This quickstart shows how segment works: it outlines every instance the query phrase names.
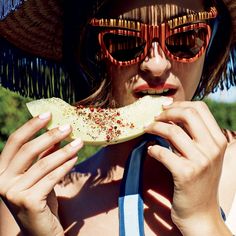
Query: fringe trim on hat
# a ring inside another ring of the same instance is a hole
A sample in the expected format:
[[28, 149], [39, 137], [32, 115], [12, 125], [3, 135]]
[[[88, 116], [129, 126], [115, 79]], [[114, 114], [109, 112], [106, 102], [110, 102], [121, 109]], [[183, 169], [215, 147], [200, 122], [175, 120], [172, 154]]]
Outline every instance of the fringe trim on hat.
[[23, 1], [21, 0], [13, 0], [9, 1], [1, 0], [0, 3], [0, 20], [4, 19], [9, 13], [13, 11], [21, 5], [24, 0]]
[[37, 99], [42, 97], [46, 98], [56, 96], [54, 97], [59, 97], [66, 101], [71, 103], [75, 101], [74, 89], [70, 79], [68, 75], [63, 68], [61, 64], [50, 61], [40, 58], [25, 54], [25, 53], [9, 44], [6, 40], [0, 38], [0, 85], [13, 91], [19, 92], [21, 95], [26, 96]]

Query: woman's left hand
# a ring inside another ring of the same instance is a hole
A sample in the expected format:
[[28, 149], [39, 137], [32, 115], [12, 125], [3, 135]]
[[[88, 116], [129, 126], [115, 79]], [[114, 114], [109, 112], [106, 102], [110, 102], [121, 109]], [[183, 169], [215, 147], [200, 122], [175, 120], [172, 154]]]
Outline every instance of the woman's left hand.
[[218, 203], [218, 189], [224, 155], [227, 145], [227, 141], [213, 116], [204, 102], [174, 102], [173, 104], [163, 107], [164, 111], [160, 115], [155, 118], [155, 122], [151, 124], [146, 128], [146, 132], [160, 136], [168, 140], [172, 148], [172, 150], [156, 145], [152, 146], [148, 148], [148, 153], [167, 167], [172, 174], [174, 182], [174, 192], [171, 212], [172, 220], [185, 236], [184, 232], [193, 232], [195, 226], [199, 229], [199, 225], [203, 222], [207, 223], [215, 220], [220, 217], [220, 207]]

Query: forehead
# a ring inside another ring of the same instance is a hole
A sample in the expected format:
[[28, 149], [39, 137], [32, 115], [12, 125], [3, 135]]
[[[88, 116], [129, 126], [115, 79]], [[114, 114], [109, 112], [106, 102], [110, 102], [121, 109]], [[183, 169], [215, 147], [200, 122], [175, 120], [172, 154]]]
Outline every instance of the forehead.
[[177, 5], [171, 4], [156, 5], [146, 6], [145, 6], [133, 9], [118, 16], [118, 18], [123, 19], [135, 20], [140, 21], [147, 24], [151, 24], [154, 25], [159, 24], [166, 20], [180, 16], [185, 15], [187, 15], [196, 12], [196, 11], [186, 8], [181, 7]]
[[148, 0], [150, 1], [144, 0], [122, 0], [116, 1], [112, 0], [107, 4], [105, 6], [100, 13], [100, 17], [109, 18], [119, 18], [126, 19], [137, 20], [141, 21], [145, 23], [155, 23], [155, 22], [159, 23], [166, 19], [188, 14], [190, 13], [204, 11], [204, 5], [202, 0]]

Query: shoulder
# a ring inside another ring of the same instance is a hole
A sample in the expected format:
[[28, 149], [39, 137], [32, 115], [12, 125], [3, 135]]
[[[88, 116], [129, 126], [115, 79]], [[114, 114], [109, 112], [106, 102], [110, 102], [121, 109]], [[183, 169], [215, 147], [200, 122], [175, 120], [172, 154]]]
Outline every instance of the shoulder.
[[235, 191], [236, 189], [236, 132], [234, 131], [227, 130], [223, 130], [228, 142], [227, 148], [225, 152], [223, 168], [223, 172], [227, 172], [228, 180], [229, 181], [233, 181], [232, 186], [235, 186]]
[[229, 141], [225, 154], [225, 160], [227, 164], [231, 166], [231, 168], [233, 168], [236, 172], [236, 139], [233, 140], [232, 139], [230, 143]]
[[228, 195], [223, 198], [229, 200], [227, 205], [226, 205], [225, 209], [227, 213], [227, 218], [226, 223], [227, 225], [230, 229], [232, 233], [236, 234], [235, 220], [236, 208], [236, 138], [234, 137], [235, 138], [231, 138], [228, 144], [225, 154], [223, 169], [222, 174], [222, 183], [226, 186], [224, 186], [222, 195], [224, 194]]
[[236, 163], [236, 131], [226, 130], [228, 129], [222, 129], [222, 131], [224, 134], [226, 138], [228, 143], [225, 155], [226, 155], [226, 161], [232, 164], [232, 163]]

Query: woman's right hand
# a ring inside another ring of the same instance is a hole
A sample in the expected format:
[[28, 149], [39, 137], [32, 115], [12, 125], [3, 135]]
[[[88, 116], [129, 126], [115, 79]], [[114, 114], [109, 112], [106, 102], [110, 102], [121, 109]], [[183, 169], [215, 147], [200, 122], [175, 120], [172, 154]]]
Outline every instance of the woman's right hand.
[[57, 200], [53, 188], [73, 167], [76, 163], [77, 159], [77, 153], [83, 145], [80, 139], [75, 140], [61, 149], [53, 150], [52, 147], [64, 140], [71, 132], [71, 127], [67, 125], [53, 129], [33, 139], [32, 138], [36, 133], [47, 125], [51, 118], [51, 113], [45, 113], [30, 120], [12, 134], [10, 136], [4, 148], [0, 157], [0, 195], [20, 227], [22, 232], [28, 235], [36, 236], [53, 235], [64, 235], [63, 230], [58, 218], [57, 205]]

